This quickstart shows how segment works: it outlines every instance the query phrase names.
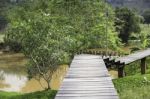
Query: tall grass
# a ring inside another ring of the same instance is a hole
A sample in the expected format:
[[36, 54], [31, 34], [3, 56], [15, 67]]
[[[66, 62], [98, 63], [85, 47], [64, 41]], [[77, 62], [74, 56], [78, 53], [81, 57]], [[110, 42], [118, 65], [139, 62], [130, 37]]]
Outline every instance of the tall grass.
[[[141, 66], [140, 68], [141, 61], [139, 61], [141, 60], [137, 61], [125, 66], [125, 70], [126, 76], [129, 76], [139, 74], [140, 76], [141, 72]], [[146, 74], [150, 74], [150, 57], [147, 57], [146, 62], [146, 66], [147, 66], [146, 70]]]
[[[150, 81], [149, 83], [150, 78], [150, 74], [146, 74], [148, 75], [141, 75], [129, 76], [124, 78], [113, 80], [115, 87], [116, 88], [118, 93], [120, 97], [120, 99], [150, 99], [150, 93], [149, 95], [150, 89]], [[147, 81], [143, 78], [145, 78], [149, 81]]]
[[120, 99], [150, 99], [150, 92], [149, 94], [150, 90], [150, 86], [141, 86], [143, 87], [138, 87], [131, 89], [126, 90], [121, 93], [120, 95]]

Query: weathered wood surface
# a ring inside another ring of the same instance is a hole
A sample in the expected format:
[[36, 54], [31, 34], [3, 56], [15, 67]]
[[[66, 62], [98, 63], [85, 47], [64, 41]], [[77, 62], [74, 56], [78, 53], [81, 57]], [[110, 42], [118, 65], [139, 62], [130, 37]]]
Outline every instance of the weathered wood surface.
[[103, 60], [100, 56], [92, 55], [78, 55], [76, 56], [75, 56], [73, 61], [72, 62], [69, 70], [55, 98], [56, 99], [119, 99], [116, 91], [113, 84], [111, 79], [109, 75]]
[[116, 61], [120, 61], [120, 63], [125, 63], [125, 65], [126, 65], [135, 61], [140, 60], [146, 57], [150, 56], [150, 49], [148, 49], [146, 50], [137, 52], [124, 57], [119, 57], [121, 58], [116, 59]]

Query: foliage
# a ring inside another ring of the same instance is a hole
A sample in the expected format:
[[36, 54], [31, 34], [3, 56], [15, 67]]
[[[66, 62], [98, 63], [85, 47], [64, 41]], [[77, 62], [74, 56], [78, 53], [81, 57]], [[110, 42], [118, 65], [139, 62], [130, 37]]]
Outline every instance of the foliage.
[[1, 15], [0, 18], [0, 30], [4, 29], [6, 27], [7, 21], [4, 17], [4, 16]]
[[0, 0], [0, 30], [4, 29], [6, 27], [7, 23], [7, 21], [5, 16], [6, 14], [6, 10], [9, 9], [10, 5], [11, 6], [10, 0]]
[[8, 23], [8, 21], [6, 17], [8, 13], [9, 15], [9, 13], [6, 12], [11, 9], [15, 6], [19, 4], [21, 4], [25, 1], [23, 0], [0, 0], [0, 31], [6, 27]]
[[[150, 32], [149, 34], [150, 28], [149, 29], [150, 26], [147, 24], [140, 24], [141, 32], [139, 34], [135, 33], [132, 33], [132, 35], [130, 37], [131, 40], [129, 41], [134, 44], [131, 45], [137, 45], [135, 46], [141, 49], [144, 49], [150, 46], [150, 41], [149, 43], [150, 39]], [[135, 40], [136, 44], [132, 42], [134, 42]]]
[[130, 36], [133, 32], [135, 33], [139, 33], [140, 31], [140, 26], [139, 26], [141, 21], [141, 17], [140, 17], [133, 11], [127, 8], [116, 8], [115, 13], [116, 11], [116, 21], [115, 23], [116, 29], [119, 33], [119, 37], [121, 38], [123, 43], [128, 43], [129, 38]]
[[145, 20], [144, 22], [147, 24], [150, 24], [150, 9], [143, 12], [145, 13], [142, 14]]
[[[106, 45], [110, 48], [116, 49], [120, 43], [114, 28], [114, 20], [113, 12], [109, 6], [102, 1], [96, 1], [98, 0], [93, 1], [89, 0], [84, 1], [78, 0], [70, 0], [72, 1], [64, 0], [29, 0], [9, 11], [8, 18], [10, 22], [9, 26], [7, 30], [7, 34], [5, 38], [5, 42], [18, 42], [18, 44], [21, 44], [23, 53], [31, 60], [28, 66], [28, 73], [30, 74], [29, 78], [33, 77], [40, 81], [40, 78], [44, 78], [47, 83], [49, 89], [50, 87], [50, 83], [52, 76], [53, 72], [55, 72], [59, 65], [67, 61], [76, 53], [80, 50], [96, 47], [104, 48]], [[106, 9], [109, 11], [110, 15], [109, 17], [106, 17]], [[106, 43], [106, 27], [107, 29], [107, 42], [110, 43]], [[106, 25], [106, 20], [108, 21]]]
[[149, 32], [150, 29], [149, 28], [150, 26], [145, 24], [146, 25], [141, 25], [141, 31], [140, 35], [141, 47], [142, 48], [144, 49], [150, 46], [150, 41], [149, 43], [150, 39], [150, 30]]
[[[8, 51], [15, 52], [16, 53], [20, 52], [22, 48], [21, 44], [19, 44], [19, 43], [15, 41], [10, 41], [12, 42], [5, 42], [4, 45], [6, 45], [2, 48], [4, 48]], [[7, 47], [6, 48], [6, 46], [7, 46]]]
[[[41, 77], [42, 78], [47, 82], [47, 88], [50, 89], [50, 82], [52, 78], [52, 75], [56, 70], [61, 62], [66, 59], [65, 57], [67, 56], [63, 49], [64, 43], [62, 32], [58, 32], [60, 31], [56, 29], [60, 28], [59, 27], [58, 23], [56, 23], [57, 20], [58, 19], [52, 16], [47, 16], [41, 11], [36, 11], [39, 13], [33, 12], [23, 10], [26, 8], [18, 7], [18, 10], [13, 10], [18, 12], [16, 13], [24, 13], [19, 15], [16, 15], [16, 20], [11, 20], [13, 21], [11, 26], [8, 31], [8, 35], [5, 37], [7, 38], [6, 42], [18, 42], [18, 44], [21, 44], [23, 48], [23, 52], [30, 60], [30, 64], [28, 67], [28, 72], [30, 77], [38, 79], [40, 81]], [[23, 16], [26, 15], [28, 16]]]
[[[82, 1], [78, 0], [76, 1], [63, 1], [59, 0], [54, 2], [55, 1], [41, 1], [43, 0], [35, 1], [34, 0], [30, 2], [32, 6], [28, 5], [29, 2], [24, 4], [28, 4], [23, 8], [16, 8], [16, 9], [21, 11], [18, 11], [18, 12], [22, 18], [13, 25], [17, 24], [22, 20], [26, 21], [25, 22], [30, 20], [31, 19], [35, 19], [38, 15], [40, 20], [40, 16], [45, 17], [46, 17], [52, 20], [56, 20], [55, 25], [60, 25], [56, 27], [59, 28], [59, 32], [61, 29], [61, 34], [65, 33], [64, 38], [66, 38], [69, 42], [68, 46], [70, 51], [72, 52], [76, 52], [77, 50], [81, 50], [81, 49], [94, 47], [98, 48], [104, 48], [106, 45], [106, 25], [107, 25], [107, 29], [108, 32], [107, 37], [109, 44], [108, 42], [108, 47], [112, 48], [116, 48], [119, 42], [119, 39], [117, 38], [117, 34], [114, 32], [115, 30], [113, 26], [113, 18], [114, 20], [113, 12], [109, 6], [105, 4], [101, 1], [95, 1], [91, 3], [91, 1]], [[107, 18], [106, 15], [106, 8], [109, 12], [109, 17]], [[13, 20], [11, 14], [9, 18], [9, 19]], [[15, 19], [16, 21], [16, 16], [13, 16]], [[16, 11], [12, 12], [16, 14]], [[22, 30], [20, 28], [18, 31]], [[26, 13], [25, 9], [26, 10], [28, 11]], [[34, 16], [31, 18], [28, 17]], [[21, 39], [19, 34], [18, 38], [19, 37]], [[29, 18], [30, 19], [25, 19], [28, 18]], [[20, 24], [24, 24], [22, 23], [20, 23]], [[107, 24], [106, 21], [107, 19]], [[51, 24], [53, 23], [48, 23]]]
[[55, 96], [57, 91], [51, 90], [47, 90], [49, 91], [42, 91], [30, 93], [24, 94], [12, 92], [0, 92], [0, 99], [54, 99]]

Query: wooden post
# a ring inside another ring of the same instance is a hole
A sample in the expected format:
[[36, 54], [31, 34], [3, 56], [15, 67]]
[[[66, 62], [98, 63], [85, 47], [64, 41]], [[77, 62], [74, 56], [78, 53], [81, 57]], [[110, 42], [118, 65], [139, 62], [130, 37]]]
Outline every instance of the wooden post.
[[122, 66], [118, 68], [118, 77], [120, 78], [124, 77], [124, 66]]
[[104, 52], [102, 50], [102, 58], [104, 58]]
[[107, 59], [103, 59], [107, 68], [109, 68], [109, 58], [105, 58]]
[[141, 74], [145, 74], [146, 70], [146, 57], [142, 59], [141, 60]]
[[117, 62], [116, 65], [117, 63], [118, 71], [118, 77], [121, 78], [125, 76], [124, 70], [125, 64], [123, 63]]

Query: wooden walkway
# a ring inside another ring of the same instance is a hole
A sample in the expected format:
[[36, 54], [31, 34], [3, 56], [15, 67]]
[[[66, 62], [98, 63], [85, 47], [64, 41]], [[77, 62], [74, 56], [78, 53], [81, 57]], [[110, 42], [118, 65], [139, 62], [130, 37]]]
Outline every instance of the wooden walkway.
[[126, 65], [138, 60], [140, 60], [146, 57], [150, 56], [150, 49], [146, 49], [148, 50], [141, 51], [131, 54], [127, 56], [118, 58], [116, 61], [120, 61], [120, 63], [124, 63]]
[[139, 51], [138, 52], [122, 57], [118, 58], [114, 60], [115, 59], [111, 58], [113, 59], [109, 58], [104, 59], [105, 63], [108, 68], [112, 66], [116, 66], [118, 69], [118, 77], [122, 77], [125, 76], [124, 67], [129, 64], [139, 60], [141, 60], [141, 65], [140, 63], [141, 70], [141, 74], [145, 74], [146, 72], [146, 59], [149, 55], [150, 57], [150, 48], [145, 50]]
[[109, 75], [104, 62], [102, 58], [100, 56], [92, 55], [86, 55], [82, 54], [84, 55], [79, 55], [75, 56], [72, 62], [69, 70], [55, 98], [56, 99], [119, 99], [119, 98], [113, 84], [110, 76]]

